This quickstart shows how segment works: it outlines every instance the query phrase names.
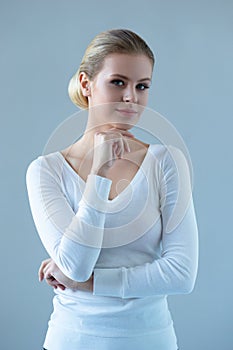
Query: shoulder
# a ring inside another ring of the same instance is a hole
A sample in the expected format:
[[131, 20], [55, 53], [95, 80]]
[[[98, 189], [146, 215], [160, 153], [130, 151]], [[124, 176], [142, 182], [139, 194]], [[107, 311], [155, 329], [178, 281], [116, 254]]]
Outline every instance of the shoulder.
[[155, 163], [160, 167], [160, 169], [166, 172], [172, 169], [175, 173], [181, 169], [189, 169], [189, 173], [193, 172], [192, 171], [192, 166], [191, 161], [189, 155], [185, 155], [183, 151], [179, 148], [172, 145], [155, 144], [151, 144], [150, 147], [150, 152], [154, 158]]
[[31, 161], [28, 166], [26, 172], [26, 178], [28, 178], [34, 176], [38, 176], [38, 174], [42, 175], [45, 174], [49, 174], [53, 176], [53, 177], [56, 176], [60, 177], [61, 172], [62, 170], [63, 162], [62, 155], [58, 152], [54, 152], [46, 155], [41, 155]]
[[184, 154], [180, 148], [170, 145], [158, 144], [150, 144], [150, 152], [158, 159], [163, 160], [168, 159], [172, 160], [172, 158], [180, 157], [185, 158]]

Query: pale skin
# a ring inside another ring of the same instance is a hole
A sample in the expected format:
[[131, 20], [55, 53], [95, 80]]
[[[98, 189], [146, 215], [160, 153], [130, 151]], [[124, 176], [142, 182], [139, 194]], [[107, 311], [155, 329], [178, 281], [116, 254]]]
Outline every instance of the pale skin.
[[[95, 174], [112, 180], [111, 191], [110, 189], [109, 200], [114, 199], [129, 183], [133, 178], [138, 170], [144, 158], [147, 151], [148, 145], [137, 139], [129, 131], [138, 121], [142, 112], [148, 101], [148, 91], [151, 83], [152, 69], [152, 64], [149, 58], [142, 54], [135, 55], [114, 53], [106, 57], [98, 74], [90, 81], [87, 75], [81, 72], [79, 76], [83, 95], [87, 97], [89, 111], [87, 125], [84, 134], [81, 139], [61, 152], [66, 160], [73, 169], [86, 181], [88, 174]], [[38, 272], [40, 282], [44, 279], [50, 286], [64, 290], [65, 288], [78, 289], [93, 292], [93, 275], [85, 282], [81, 282], [73, 281], [63, 274], [52, 259], [47, 259], [42, 262]]]

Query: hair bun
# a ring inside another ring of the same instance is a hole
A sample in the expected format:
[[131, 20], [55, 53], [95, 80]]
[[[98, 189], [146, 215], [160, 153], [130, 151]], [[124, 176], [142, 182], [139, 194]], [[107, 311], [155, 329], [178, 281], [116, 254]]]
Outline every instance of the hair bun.
[[68, 93], [71, 100], [74, 104], [82, 109], [87, 109], [88, 107], [88, 101], [87, 97], [83, 96], [80, 83], [79, 80], [79, 69], [78, 71], [71, 79], [68, 86]]

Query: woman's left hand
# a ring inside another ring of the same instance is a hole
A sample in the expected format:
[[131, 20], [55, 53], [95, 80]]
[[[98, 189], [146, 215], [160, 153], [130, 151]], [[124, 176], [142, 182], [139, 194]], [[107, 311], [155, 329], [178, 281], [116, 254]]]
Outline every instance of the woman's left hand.
[[51, 258], [43, 261], [42, 262], [38, 272], [39, 280], [40, 282], [44, 279], [46, 280], [47, 284], [51, 286], [56, 289], [57, 288], [64, 290], [67, 288], [75, 290], [89, 291], [92, 292], [93, 290], [93, 274], [87, 281], [83, 282], [78, 282], [73, 280], [69, 278], [64, 274], [62, 272]]

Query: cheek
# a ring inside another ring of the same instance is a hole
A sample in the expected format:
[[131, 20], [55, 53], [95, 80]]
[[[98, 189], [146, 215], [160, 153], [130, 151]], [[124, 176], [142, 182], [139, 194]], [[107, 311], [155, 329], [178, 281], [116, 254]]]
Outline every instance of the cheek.
[[101, 84], [97, 86], [96, 87], [93, 91], [93, 97], [96, 101], [97, 100], [105, 102], [114, 102], [114, 98], [119, 95], [118, 93], [117, 95], [116, 90], [110, 88], [105, 86], [104, 83], [102, 86]]
[[118, 89], [105, 88], [104, 90], [103, 88], [102, 94], [101, 92], [102, 98], [103, 98], [105, 102], [110, 102], [108, 103], [114, 102], [118, 102], [121, 95], [119, 91], [116, 90]]
[[146, 93], [141, 95], [140, 94], [139, 100], [142, 105], [146, 105], [148, 101], [148, 97], [149, 97], [148, 93]]

